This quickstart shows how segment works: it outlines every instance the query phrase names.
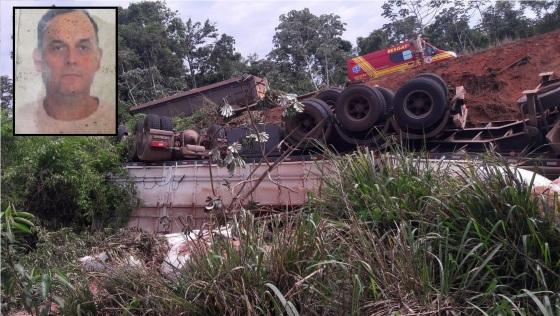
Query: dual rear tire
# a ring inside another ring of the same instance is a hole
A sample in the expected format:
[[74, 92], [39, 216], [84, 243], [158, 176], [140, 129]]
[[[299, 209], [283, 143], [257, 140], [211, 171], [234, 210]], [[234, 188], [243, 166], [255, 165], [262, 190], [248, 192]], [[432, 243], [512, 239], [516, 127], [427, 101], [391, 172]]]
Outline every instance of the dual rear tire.
[[[390, 111], [390, 106], [388, 106], [383, 93], [379, 88], [374, 88], [364, 85], [355, 85], [347, 88], [342, 92], [336, 104], [335, 115], [341, 127], [350, 132], [363, 132], [369, 130], [387, 116]], [[387, 94], [391, 91], [383, 91]]]
[[398, 89], [395, 95], [393, 104], [394, 118], [401, 130], [422, 131], [435, 125], [445, 119], [447, 104], [447, 95], [445, 90], [440, 82], [429, 77], [421, 76], [408, 81]]

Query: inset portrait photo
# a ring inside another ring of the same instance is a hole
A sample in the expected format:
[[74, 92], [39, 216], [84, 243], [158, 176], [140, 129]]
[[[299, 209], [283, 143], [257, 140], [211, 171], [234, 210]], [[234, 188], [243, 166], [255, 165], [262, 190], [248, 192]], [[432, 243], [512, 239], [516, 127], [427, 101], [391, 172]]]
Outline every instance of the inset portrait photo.
[[116, 19], [117, 11], [116, 7], [50, 7], [46, 8], [14, 7], [14, 83], [15, 87], [14, 100], [14, 135], [115, 135], [117, 126], [116, 117], [117, 113], [116, 90], [117, 73], [116, 68]]

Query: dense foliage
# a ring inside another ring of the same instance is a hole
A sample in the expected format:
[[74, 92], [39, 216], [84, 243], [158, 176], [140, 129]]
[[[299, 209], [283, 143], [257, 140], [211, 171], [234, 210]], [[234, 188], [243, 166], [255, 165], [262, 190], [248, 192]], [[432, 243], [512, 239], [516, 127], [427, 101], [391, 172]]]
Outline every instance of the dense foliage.
[[[80, 230], [122, 225], [135, 201], [130, 184], [107, 181], [109, 175], [123, 175], [122, 164], [132, 140], [115, 146], [111, 137], [13, 137], [11, 120], [11, 79], [1, 77], [2, 246], [2, 302], [2, 312], [23, 307], [37, 314], [49, 311], [54, 301], [62, 314], [104, 314], [126, 310], [133, 314], [298, 314], [345, 314], [438, 313], [546, 315], [560, 314], [560, 238], [558, 206], [549, 207], [511, 172], [492, 167], [460, 169], [460, 177], [451, 177], [445, 167], [418, 168], [419, 158], [402, 153], [398, 162], [392, 160], [379, 167], [367, 152], [332, 159], [332, 167], [326, 174], [326, 193], [293, 217], [285, 214], [257, 220], [249, 212], [241, 211], [233, 222], [239, 247], [218, 240], [208, 249], [197, 249], [177, 280], [170, 280], [149, 269], [118, 269], [97, 275], [97, 285], [105, 290], [101, 295], [94, 295], [87, 281], [90, 275], [81, 271], [75, 260], [108, 240], [63, 229], [54, 233], [34, 226], [32, 220], [47, 228], [73, 227]], [[255, 55], [244, 57], [235, 50], [235, 38], [221, 33], [211, 20], [184, 21], [163, 2], [137, 2], [119, 10], [119, 116], [133, 132], [137, 117], [130, 117], [127, 107], [244, 73], [269, 77], [272, 88], [302, 93], [327, 85], [344, 84], [344, 60], [353, 53], [363, 54], [397, 42], [421, 32], [436, 46], [461, 52], [479, 49], [506, 40], [554, 30], [560, 26], [560, 1], [500, 2], [435, 0], [388, 0], [383, 6], [388, 23], [357, 40], [357, 47], [341, 39], [346, 25], [336, 14], [314, 15], [307, 9], [290, 11], [280, 16], [272, 51], [263, 59]], [[206, 108], [189, 117], [174, 119], [175, 128], [191, 127], [195, 121], [217, 111]], [[23, 237], [36, 234], [39, 242], [31, 250]]]
[[119, 106], [126, 108], [131, 105], [138, 104], [181, 91], [205, 85], [219, 80], [228, 79], [234, 74], [243, 72], [245, 68], [240, 54], [235, 51], [235, 39], [227, 34], [219, 34], [215, 25], [207, 19], [201, 23], [193, 20], [182, 21], [177, 12], [169, 9], [164, 2], [159, 1], [151, 2], [146, 1], [137, 3], [132, 3], [126, 8], [119, 8], [119, 60], [118, 64], [119, 80]]
[[167, 95], [205, 85], [243, 73], [269, 77], [272, 88], [298, 93], [304, 93], [325, 86], [343, 85], [345, 81], [345, 60], [354, 53], [363, 54], [382, 48], [421, 33], [438, 47], [459, 52], [479, 50], [504, 40], [520, 38], [557, 29], [560, 24], [560, 3], [556, 1], [503, 1], [405, 0], [387, 0], [382, 4], [383, 16], [390, 21], [366, 36], [356, 38], [356, 47], [342, 38], [346, 23], [335, 13], [315, 15], [308, 9], [292, 10], [280, 16], [273, 39], [274, 48], [263, 59], [255, 55], [243, 56], [235, 50], [235, 38], [225, 33], [220, 34], [217, 26], [208, 19], [182, 21], [177, 12], [172, 11], [161, 1], [132, 3], [126, 8], [119, 9], [119, 99], [122, 114], [128, 106], [145, 102]]
[[560, 1], [490, 1], [417, 0], [386, 0], [383, 5], [383, 16], [391, 21], [366, 37], [357, 38], [358, 52], [361, 54], [380, 49], [390, 44], [394, 44], [405, 38], [410, 38], [416, 34], [420, 34], [429, 39], [431, 43], [439, 47], [460, 52], [477, 50], [507, 39], [516, 39], [554, 30], [560, 26]]
[[36, 137], [27, 137], [13, 136], [11, 118], [6, 110], [2, 110], [2, 179], [2, 208], [6, 208], [10, 202], [18, 209], [33, 213], [43, 225], [53, 228], [72, 226], [79, 229], [90, 228], [96, 229], [110, 225], [117, 226], [122, 225], [135, 202], [133, 187], [126, 182], [118, 183], [109, 181], [109, 175], [124, 175], [118, 147], [114, 145], [109, 137], [58, 137], [54, 136]]
[[12, 90], [12, 79], [7, 76], [0, 76], [0, 108], [6, 109], [11, 106], [13, 97]]
[[345, 78], [345, 61], [351, 53], [351, 44], [340, 37], [345, 29], [344, 25], [339, 16], [334, 14], [315, 16], [307, 8], [300, 11], [294, 10], [280, 16], [280, 22], [276, 29], [276, 33], [273, 38], [274, 48], [268, 56], [281, 70], [278, 76], [270, 77], [271, 81], [284, 90], [291, 91], [309, 91], [316, 90], [320, 87], [343, 83]]
[[[531, 185], [520, 181], [513, 170], [495, 164], [473, 165], [450, 169], [445, 165], [426, 165], [423, 158], [400, 152], [376, 160], [366, 151], [342, 157], [334, 157], [324, 169], [326, 184], [324, 194], [315, 198], [304, 210], [256, 219], [249, 211], [242, 210], [231, 218], [233, 242], [216, 235], [210, 247], [194, 239], [188, 244], [189, 262], [173, 277], [163, 277], [158, 271], [159, 265], [121, 266], [95, 274], [95, 293], [91, 284], [81, 282], [64, 292], [60, 313], [73, 314], [79, 310], [93, 314], [105, 314], [117, 310], [133, 314], [202, 315], [288, 314], [299, 315], [365, 314], [370, 315], [425, 314], [556, 315], [560, 310], [560, 218], [557, 205], [550, 205], [538, 195], [533, 195]], [[118, 243], [104, 249], [118, 252], [123, 246], [146, 249], [154, 242], [128, 231], [130, 241]], [[27, 257], [50, 262], [49, 257], [61, 250], [60, 243], [41, 242], [42, 247]], [[75, 271], [75, 264], [54, 259], [48, 268], [61, 267]], [[60, 242], [74, 248], [78, 239], [64, 237], [69, 231], [57, 235]], [[77, 280], [94, 274], [80, 272]], [[105, 243], [110, 244], [114, 237], [108, 237]], [[149, 254], [144, 260], [153, 262]], [[81, 251], [72, 250], [72, 256]]]

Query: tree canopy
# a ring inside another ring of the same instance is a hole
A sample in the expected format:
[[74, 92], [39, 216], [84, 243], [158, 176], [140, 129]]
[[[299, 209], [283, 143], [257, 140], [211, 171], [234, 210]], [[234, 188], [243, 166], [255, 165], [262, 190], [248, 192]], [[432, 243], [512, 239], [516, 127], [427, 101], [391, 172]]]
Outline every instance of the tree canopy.
[[364, 54], [413, 37], [417, 34], [421, 34], [433, 44], [444, 49], [453, 50], [459, 52], [484, 48], [492, 44], [508, 39], [517, 39], [553, 30], [560, 27], [560, 1], [494, 1], [472, 0], [468, 1], [454, 0], [386, 0], [382, 6], [383, 10], [383, 16], [392, 21], [372, 31], [367, 37], [357, 37], [357, 50], [358, 54]]
[[278, 66], [281, 77], [276, 78], [282, 88], [301, 92], [315, 90], [324, 85], [344, 83], [344, 61], [351, 54], [352, 45], [341, 37], [345, 29], [344, 25], [339, 16], [332, 14], [316, 16], [307, 9], [293, 10], [279, 17], [280, 24], [276, 27], [276, 32], [273, 39], [274, 48], [268, 55], [269, 60], [274, 61]]

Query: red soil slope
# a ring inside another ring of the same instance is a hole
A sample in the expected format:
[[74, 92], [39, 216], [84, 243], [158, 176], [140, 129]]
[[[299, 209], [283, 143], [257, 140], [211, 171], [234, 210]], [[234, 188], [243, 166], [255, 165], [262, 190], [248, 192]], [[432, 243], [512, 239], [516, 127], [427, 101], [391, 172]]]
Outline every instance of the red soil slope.
[[554, 71], [556, 76], [560, 76], [560, 30], [504, 44], [474, 54], [461, 56], [451, 61], [432, 64], [426, 64], [417, 68], [375, 79], [367, 82], [368, 85], [379, 85], [396, 91], [405, 81], [422, 72], [432, 72], [440, 75], [450, 84], [457, 86], [462, 84], [467, 91], [466, 102], [469, 108], [469, 119], [471, 123], [476, 124], [496, 120], [503, 120], [520, 118], [516, 101], [522, 94], [523, 90], [532, 89], [538, 85], [539, 81], [538, 73], [549, 71]]

